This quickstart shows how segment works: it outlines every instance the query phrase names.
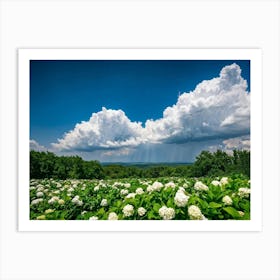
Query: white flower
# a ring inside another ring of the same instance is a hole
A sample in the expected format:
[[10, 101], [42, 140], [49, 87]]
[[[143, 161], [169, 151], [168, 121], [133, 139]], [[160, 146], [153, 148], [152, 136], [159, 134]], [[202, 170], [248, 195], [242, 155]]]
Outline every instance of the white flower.
[[32, 200], [31, 205], [36, 205], [43, 201], [43, 199], [41, 198], [36, 199]]
[[72, 203], [77, 204], [75, 205], [82, 206], [83, 204], [84, 203], [80, 200], [78, 195], [77, 195], [72, 199]]
[[168, 187], [175, 188], [176, 187], [175, 183], [171, 181], [171, 182], [166, 183], [165, 186], [167, 189]]
[[72, 200], [73, 203], [75, 203], [79, 200], [79, 196], [77, 194]]
[[226, 197], [225, 195], [222, 199], [222, 202], [226, 204], [227, 205], [231, 205], [233, 201], [232, 200], [227, 194]]
[[31, 185], [30, 190], [32, 190], [36, 189], [33, 185], [32, 187]]
[[98, 217], [94, 216], [93, 216], [88, 219], [90, 220], [98, 220]]
[[238, 211], [238, 212], [240, 216], [244, 216], [244, 212], [240, 211]]
[[136, 194], [134, 193], [130, 193], [125, 197], [126, 199], [135, 198]]
[[131, 184], [130, 183], [126, 183], [122, 185], [126, 188], [130, 188]]
[[59, 205], [62, 205], [66, 202], [62, 199], [59, 199], [58, 202]]
[[109, 212], [108, 220], [118, 220], [118, 216], [115, 212], [111, 212], [110, 214]]
[[55, 196], [51, 198], [48, 202], [50, 204], [52, 204], [58, 201], [59, 199], [59, 197]]
[[183, 191], [181, 192], [185, 193], [185, 189], [183, 187], [179, 187], [178, 191]]
[[188, 209], [188, 214], [190, 218], [190, 219], [195, 220], [204, 220], [206, 219], [199, 208], [200, 207], [194, 206], [196, 205], [191, 205]]
[[221, 177], [220, 183], [223, 185], [228, 184], [228, 178], [227, 177], [223, 177], [222, 179]]
[[45, 196], [44, 195], [44, 193], [42, 192], [37, 192], [36, 195], [38, 198], [41, 197]]
[[41, 192], [44, 191], [44, 186], [40, 185], [37, 185], [40, 187], [37, 187], [37, 192]]
[[153, 184], [148, 186], [147, 188], [147, 192], [149, 192], [149, 193], [153, 191], [160, 190], [163, 186], [163, 184], [159, 182], [155, 181]]
[[83, 215], [87, 213], [87, 211], [84, 211], [80, 214]]
[[210, 183], [215, 186], [220, 186], [221, 184], [219, 181], [215, 180], [214, 180]]
[[189, 195], [188, 197], [181, 189], [177, 191], [174, 199], [175, 203], [178, 207], [184, 207], [186, 206], [189, 199]]
[[74, 190], [74, 188], [70, 187], [68, 190], [68, 192], [73, 192]]
[[139, 194], [140, 195], [144, 193], [143, 189], [141, 188], [137, 188], [136, 190], [136, 194]]
[[52, 193], [56, 194], [59, 194], [60, 192], [61, 191], [57, 190]]
[[164, 206], [160, 208], [159, 211], [159, 215], [165, 220], [170, 220], [174, 218], [175, 216], [175, 210], [173, 208], [169, 208], [165, 206]]
[[49, 209], [45, 210], [46, 215], [47, 214], [52, 213], [56, 210], [52, 209]]
[[200, 181], [197, 181], [194, 186], [195, 191], [196, 190], [203, 191], [208, 191], [209, 190], [208, 186], [204, 184]]
[[103, 207], [107, 206], [108, 204], [108, 203], [107, 199], [102, 199], [101, 204], [99, 204]]
[[152, 186], [154, 190], [158, 190], [162, 188], [163, 186], [163, 184], [157, 181], [155, 181]]
[[140, 216], [144, 216], [146, 213], [147, 212], [145, 208], [141, 207], [139, 208], [138, 209], [138, 215]]
[[37, 220], [45, 220], [46, 219], [45, 215], [41, 215], [37, 217]]
[[125, 217], [129, 217], [133, 215], [134, 211], [134, 207], [132, 205], [128, 204], [123, 208], [123, 209], [122, 211]]
[[120, 191], [121, 195], [127, 195], [128, 194], [128, 190], [124, 189], [123, 189]]
[[97, 187], [94, 187], [94, 191], [99, 191], [99, 186], [95, 186]]
[[238, 194], [242, 199], [242, 197], [247, 198], [249, 197], [250, 193], [250, 189], [248, 188], [239, 188], [238, 193]]

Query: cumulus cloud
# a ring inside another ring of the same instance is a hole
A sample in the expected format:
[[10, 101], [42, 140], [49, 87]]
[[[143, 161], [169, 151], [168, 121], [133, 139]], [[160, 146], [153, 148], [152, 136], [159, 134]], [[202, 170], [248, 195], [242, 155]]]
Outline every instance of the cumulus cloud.
[[250, 137], [249, 135], [245, 135], [247, 136], [238, 137], [225, 140], [223, 142], [224, 145], [227, 150], [239, 149], [242, 150], [250, 150]]
[[143, 129], [140, 122], [131, 122], [122, 110], [115, 110], [107, 109], [103, 107], [101, 112], [93, 113], [89, 121], [84, 121], [76, 125], [74, 129], [65, 134], [62, 139], [58, 139], [58, 143], [53, 143], [52, 145], [55, 149], [67, 151], [67, 150], [88, 151], [102, 149], [116, 149], [126, 147], [131, 147], [136, 146], [143, 142], [143, 140], [141, 136]]
[[38, 142], [32, 139], [30, 141], [29, 140], [30, 150], [39, 151], [46, 151], [46, 148], [38, 143]]
[[[125, 114], [122, 110], [114, 110], [103, 108], [101, 112], [93, 113], [89, 121], [84, 121], [76, 125], [74, 129], [65, 134], [63, 138], [52, 144], [55, 149], [62, 151], [87, 151], [124, 149], [125, 153], [130, 152], [133, 148], [143, 144], [168, 144], [172, 143], [177, 144], [182, 144], [190, 142], [207, 141], [218, 139], [223, 140], [250, 134], [250, 95], [247, 91], [247, 82], [242, 77], [240, 68], [236, 63], [226, 66], [222, 69], [219, 76], [210, 80], [206, 80], [199, 83], [193, 91], [184, 93], [179, 96], [176, 104], [165, 109], [162, 118], [155, 120], [147, 120], [144, 126], [139, 122], [132, 122]], [[230, 145], [229, 141], [222, 145]]]
[[239, 137], [231, 138], [224, 140], [219, 143], [218, 144], [209, 146], [208, 149], [209, 150], [213, 152], [219, 149], [220, 150], [222, 150], [228, 153], [228, 154], [232, 154], [233, 152], [233, 150], [250, 150], [250, 135], [246, 135]]
[[219, 77], [204, 81], [197, 85], [194, 91], [180, 95], [176, 104], [171, 107], [167, 107], [163, 113], [163, 118], [154, 121], [148, 120], [145, 127], [146, 137], [152, 141], [171, 143], [185, 143], [191, 141], [198, 141], [207, 139], [224, 138], [242, 135], [248, 133], [250, 129], [250, 96], [247, 91], [247, 82], [241, 76], [241, 69], [236, 63], [223, 68], [220, 73]]

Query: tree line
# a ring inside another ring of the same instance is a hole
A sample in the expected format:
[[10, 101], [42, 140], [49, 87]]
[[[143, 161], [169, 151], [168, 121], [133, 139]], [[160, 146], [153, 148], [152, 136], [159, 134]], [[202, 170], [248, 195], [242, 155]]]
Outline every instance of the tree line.
[[136, 178], [178, 177], [196, 177], [207, 176], [211, 177], [227, 175], [239, 173], [250, 177], [250, 152], [245, 150], [234, 150], [232, 156], [223, 151], [219, 150], [213, 153], [206, 151], [202, 151], [196, 158], [195, 162], [191, 165], [162, 165], [154, 166], [145, 165], [145, 167], [133, 166], [124, 166], [120, 164], [113, 164], [104, 166], [99, 162], [95, 160], [87, 161], [78, 156], [58, 156], [50, 152], [40, 152], [31, 150], [30, 153], [30, 178], [39, 179], [45, 178], [64, 179], [100, 179]]

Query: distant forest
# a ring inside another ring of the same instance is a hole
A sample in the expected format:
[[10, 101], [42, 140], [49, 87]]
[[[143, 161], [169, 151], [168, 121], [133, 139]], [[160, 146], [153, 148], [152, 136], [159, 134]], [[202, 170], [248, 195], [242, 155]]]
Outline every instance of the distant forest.
[[152, 165], [146, 164], [142, 166], [136, 165], [131, 165], [111, 164], [103, 165], [97, 161], [86, 161], [78, 156], [58, 156], [50, 152], [40, 152], [31, 150], [30, 153], [30, 178], [35, 179], [49, 178], [60, 179], [101, 179], [136, 178], [180, 177], [200, 177], [205, 176], [212, 177], [237, 174], [242, 174], [250, 178], [250, 152], [245, 150], [234, 150], [232, 156], [223, 151], [219, 150], [213, 153], [206, 151], [202, 151], [196, 158], [194, 164], [170, 165], [166, 164]]

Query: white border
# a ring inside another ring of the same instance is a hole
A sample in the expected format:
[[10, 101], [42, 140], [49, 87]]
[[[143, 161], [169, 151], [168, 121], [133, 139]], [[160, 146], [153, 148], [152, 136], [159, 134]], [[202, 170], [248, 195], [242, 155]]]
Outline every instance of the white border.
[[[18, 97], [19, 103], [18, 126], [18, 168], [19, 172], [18, 181], [18, 230], [21, 231], [261, 231], [262, 227], [262, 113], [262, 80], [261, 49], [18, 49]], [[110, 221], [52, 221], [54, 220], [41, 221], [29, 220], [29, 66], [30, 60], [121, 60], [127, 60], [164, 60], [251, 60], [251, 66], [251, 152], [251, 220], [247, 221], [236, 221], [232, 220], [226, 221], [119, 221], [114, 222]]]

